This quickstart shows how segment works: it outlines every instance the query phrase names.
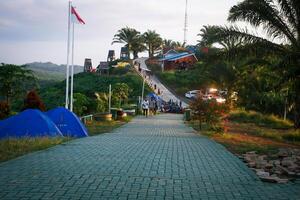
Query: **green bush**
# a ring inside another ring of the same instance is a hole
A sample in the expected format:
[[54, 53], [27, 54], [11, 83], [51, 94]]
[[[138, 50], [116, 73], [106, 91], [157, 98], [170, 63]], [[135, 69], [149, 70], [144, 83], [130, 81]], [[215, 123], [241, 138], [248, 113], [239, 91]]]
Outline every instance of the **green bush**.
[[287, 129], [292, 127], [293, 125], [292, 123], [286, 120], [281, 119], [273, 115], [264, 115], [260, 113], [253, 111], [248, 111], [238, 110], [230, 113], [229, 120], [245, 123], [253, 123], [259, 126], [278, 129]]
[[300, 131], [296, 131], [298, 132], [289, 133], [282, 135], [282, 138], [285, 140], [293, 142], [300, 142]]
[[[74, 76], [74, 93], [80, 93], [84, 95], [88, 98], [90, 103], [87, 105], [85, 105], [87, 108], [86, 112], [89, 113], [97, 112], [97, 109], [102, 109], [97, 104], [95, 92], [108, 94], [109, 85], [111, 84], [113, 89], [117, 83], [126, 83], [130, 89], [128, 96], [128, 103], [136, 103], [138, 99], [138, 96], [141, 96], [142, 86], [142, 80], [140, 76], [130, 70], [127, 74], [117, 75], [101, 76], [96, 73], [79, 73]], [[65, 102], [65, 80], [54, 85], [45, 87], [40, 90], [40, 95], [43, 100], [45, 104], [47, 109], [51, 109], [59, 106], [63, 106]], [[151, 90], [147, 85], [145, 88], [145, 94], [148, 94]]]
[[216, 131], [221, 132], [224, 127], [220, 127], [220, 122], [222, 117], [228, 112], [228, 108], [225, 104], [221, 104], [217, 103], [215, 99], [207, 100], [203, 100], [201, 97], [196, 99], [190, 104], [190, 106], [193, 111], [194, 118], [199, 121], [199, 128], [201, 131], [203, 122], [205, 122], [211, 130], [215, 130]]

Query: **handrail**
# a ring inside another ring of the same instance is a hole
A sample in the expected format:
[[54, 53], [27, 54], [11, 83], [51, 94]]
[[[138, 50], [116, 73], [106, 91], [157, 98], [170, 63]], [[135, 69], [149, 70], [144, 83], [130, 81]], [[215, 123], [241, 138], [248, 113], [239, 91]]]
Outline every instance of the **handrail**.
[[85, 124], [87, 123], [85, 122], [89, 119], [91, 122], [93, 119], [93, 114], [89, 114], [91, 115], [88, 115], [80, 117], [80, 120]]

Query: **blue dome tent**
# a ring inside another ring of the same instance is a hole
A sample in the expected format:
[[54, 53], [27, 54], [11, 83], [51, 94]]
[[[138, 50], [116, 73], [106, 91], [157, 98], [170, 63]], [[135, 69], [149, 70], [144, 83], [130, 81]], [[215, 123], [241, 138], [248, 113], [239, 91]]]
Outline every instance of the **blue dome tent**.
[[150, 93], [146, 96], [151, 99], [152, 98], [153, 98], [157, 101], [163, 102], [162, 98], [154, 93]]
[[0, 126], [0, 138], [15, 137], [53, 137], [62, 136], [62, 134], [55, 124], [43, 113], [39, 110], [35, 109], [28, 109], [16, 115], [11, 117], [5, 120], [1, 121]]
[[88, 136], [88, 134], [87, 130], [78, 117], [72, 112], [62, 107], [59, 107], [46, 112], [46, 114], [56, 125], [62, 133], [64, 136], [77, 137], [84, 137]]

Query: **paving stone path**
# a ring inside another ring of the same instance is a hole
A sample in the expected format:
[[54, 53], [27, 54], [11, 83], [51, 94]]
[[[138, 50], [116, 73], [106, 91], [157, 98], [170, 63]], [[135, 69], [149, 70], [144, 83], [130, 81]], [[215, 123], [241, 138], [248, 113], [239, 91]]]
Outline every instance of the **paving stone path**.
[[133, 121], [118, 129], [113, 133], [109, 133], [98, 136], [79, 139], [42, 151], [34, 153], [0, 164], [0, 199], [116, 199], [256, 199], [300, 199], [300, 182], [285, 184], [269, 184], [261, 182], [239, 159], [230, 153], [222, 146], [202, 136], [196, 135], [191, 128], [185, 126], [181, 120], [182, 115], [164, 114], [149, 118], [137, 117]]

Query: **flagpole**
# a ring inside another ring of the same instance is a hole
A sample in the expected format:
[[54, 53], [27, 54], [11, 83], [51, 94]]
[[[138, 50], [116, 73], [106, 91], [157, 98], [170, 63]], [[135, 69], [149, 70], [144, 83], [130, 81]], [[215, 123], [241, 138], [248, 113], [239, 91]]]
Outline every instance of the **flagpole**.
[[69, 1], [68, 10], [68, 33], [67, 50], [67, 58], [66, 75], [66, 87], [65, 104], [65, 108], [68, 109], [69, 99], [68, 97], [69, 93], [69, 62], [70, 46], [70, 23], [71, 19], [70, 21], [71, 15], [71, 1]]
[[74, 79], [74, 26], [75, 28], [74, 23], [73, 21], [72, 26], [72, 56], [71, 71], [71, 88], [70, 103], [70, 111], [73, 111], [73, 87], [74, 83], [73, 85]]

